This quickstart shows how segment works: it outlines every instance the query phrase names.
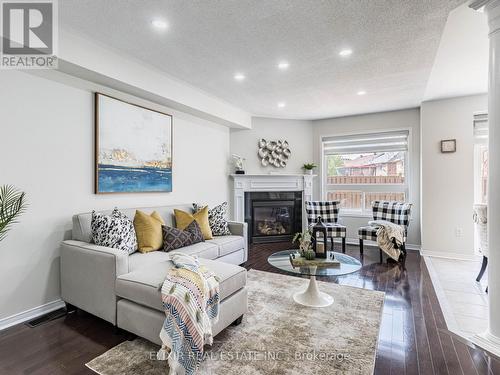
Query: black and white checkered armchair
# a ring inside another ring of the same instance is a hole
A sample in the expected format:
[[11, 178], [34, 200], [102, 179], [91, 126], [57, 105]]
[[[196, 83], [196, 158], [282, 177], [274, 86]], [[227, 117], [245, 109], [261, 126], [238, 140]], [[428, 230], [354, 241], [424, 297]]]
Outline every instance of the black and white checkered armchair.
[[[382, 201], [373, 201], [372, 204], [373, 220], [385, 220], [404, 227], [405, 231], [404, 237], [404, 241], [401, 250], [405, 256], [406, 254], [406, 243], [408, 227], [410, 222], [412, 204], [400, 202]], [[377, 241], [377, 232], [378, 228], [370, 226], [360, 227], [358, 232], [360, 248], [360, 254], [363, 255], [363, 248], [364, 240]], [[379, 249], [380, 253], [380, 262], [382, 262], [382, 250]]]
[[328, 236], [331, 240], [332, 244], [332, 251], [334, 248], [334, 238], [342, 238], [342, 252], [345, 253], [346, 237], [346, 226], [339, 224], [339, 210], [340, 201], [305, 201], [308, 225], [311, 230], [316, 223], [318, 217], [321, 217], [322, 221], [327, 227]]

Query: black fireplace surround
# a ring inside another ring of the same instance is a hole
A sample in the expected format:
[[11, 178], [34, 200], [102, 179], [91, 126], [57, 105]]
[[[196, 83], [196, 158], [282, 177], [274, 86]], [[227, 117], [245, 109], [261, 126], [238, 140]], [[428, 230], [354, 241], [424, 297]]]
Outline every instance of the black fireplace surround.
[[245, 221], [248, 225], [249, 243], [283, 242], [290, 241], [296, 232], [300, 232], [302, 228], [302, 191], [295, 192], [245, 192]]

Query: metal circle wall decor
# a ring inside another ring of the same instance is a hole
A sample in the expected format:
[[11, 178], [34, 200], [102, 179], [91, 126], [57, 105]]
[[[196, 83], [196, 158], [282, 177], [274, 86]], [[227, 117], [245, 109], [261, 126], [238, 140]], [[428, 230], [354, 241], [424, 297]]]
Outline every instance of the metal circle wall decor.
[[289, 147], [289, 143], [285, 140], [269, 141], [264, 140], [266, 139], [260, 139], [258, 143], [258, 155], [261, 160], [261, 164], [265, 167], [269, 166], [273, 166], [277, 168], [283, 168], [287, 166], [287, 162], [291, 155], [291, 151]]

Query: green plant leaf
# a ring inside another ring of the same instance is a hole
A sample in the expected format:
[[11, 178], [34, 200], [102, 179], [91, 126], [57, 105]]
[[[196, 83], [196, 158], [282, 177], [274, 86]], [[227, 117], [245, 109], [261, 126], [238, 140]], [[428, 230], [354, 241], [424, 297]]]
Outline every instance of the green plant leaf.
[[311, 170], [317, 167], [314, 163], [307, 163], [305, 164], [304, 164], [302, 168], [306, 170]]
[[11, 185], [0, 186], [0, 241], [6, 237], [8, 230], [10, 230], [13, 224], [17, 223], [18, 218], [25, 210], [27, 206], [26, 197], [24, 192], [20, 191]]

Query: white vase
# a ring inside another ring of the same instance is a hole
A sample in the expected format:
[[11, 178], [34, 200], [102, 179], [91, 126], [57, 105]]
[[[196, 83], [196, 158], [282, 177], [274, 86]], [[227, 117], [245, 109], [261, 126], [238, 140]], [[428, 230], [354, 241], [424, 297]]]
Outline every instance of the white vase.
[[307, 170], [307, 174], [310, 175], [314, 174], [313, 173], [313, 171], [314, 170], [311, 169]]

